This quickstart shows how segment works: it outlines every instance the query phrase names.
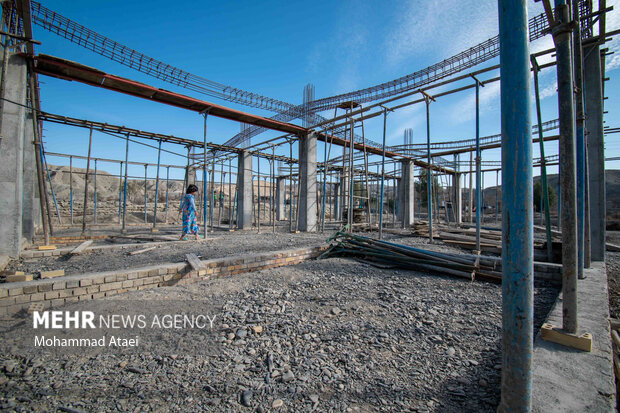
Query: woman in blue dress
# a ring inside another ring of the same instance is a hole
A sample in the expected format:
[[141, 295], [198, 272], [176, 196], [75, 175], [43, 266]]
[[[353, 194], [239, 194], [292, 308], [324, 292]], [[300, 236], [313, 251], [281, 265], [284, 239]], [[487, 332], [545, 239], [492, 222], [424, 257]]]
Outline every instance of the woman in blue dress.
[[190, 184], [187, 189], [179, 210], [182, 214], [182, 222], [183, 226], [182, 229], [183, 233], [180, 240], [187, 240], [189, 234], [193, 234], [197, 241], [199, 238], [199, 230], [196, 217], [195, 195], [198, 193], [198, 189], [196, 185]]

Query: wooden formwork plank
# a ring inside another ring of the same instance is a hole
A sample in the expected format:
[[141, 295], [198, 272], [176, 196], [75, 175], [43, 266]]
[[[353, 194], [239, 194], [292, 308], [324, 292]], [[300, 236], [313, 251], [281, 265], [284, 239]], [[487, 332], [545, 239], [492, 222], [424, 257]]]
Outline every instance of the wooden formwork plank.
[[205, 268], [203, 264], [195, 254], [191, 253], [187, 254], [186, 255], [186, 259], [194, 271], [199, 271]]
[[561, 330], [546, 322], [541, 328], [541, 338], [544, 340], [556, 343], [565, 346], [578, 349], [583, 351], [590, 352], [592, 351], [592, 336], [588, 332], [578, 336], [564, 332]]
[[76, 255], [80, 254], [89, 246], [93, 243], [93, 240], [87, 240], [83, 242], [70, 252], [71, 255]]
[[146, 252], [151, 251], [157, 248], [157, 246], [152, 246], [147, 248], [146, 248], [130, 252], [129, 255], [132, 255], [130, 256], [141, 254]]
[[63, 276], [65, 275], [65, 270], [63, 269], [59, 270], [45, 271], [41, 271], [41, 279], [52, 278]]

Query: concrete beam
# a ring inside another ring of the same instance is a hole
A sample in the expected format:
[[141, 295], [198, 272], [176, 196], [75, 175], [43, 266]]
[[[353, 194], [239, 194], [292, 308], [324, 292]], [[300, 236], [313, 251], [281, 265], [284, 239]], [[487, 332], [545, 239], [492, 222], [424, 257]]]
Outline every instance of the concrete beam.
[[603, 125], [602, 60], [605, 56], [601, 56], [599, 45], [584, 47], [584, 82], [587, 141], [587, 157], [589, 177], [589, 196], [590, 204], [589, 209], [590, 215], [591, 257], [592, 261], [605, 261], [606, 213], [605, 170], [605, 160]]
[[3, 110], [0, 114], [2, 118], [0, 162], [0, 255], [18, 256], [22, 245], [23, 190], [24, 144], [25, 111], [27, 83], [26, 70], [27, 66], [24, 57], [16, 54], [9, 54], [7, 68], [4, 81]]
[[238, 190], [237, 199], [237, 227], [240, 229], [250, 229], [252, 225], [252, 156], [248, 151], [244, 151], [238, 154], [238, 163], [237, 186]]
[[299, 231], [312, 232], [317, 230], [317, 176], [316, 172], [317, 158], [317, 132], [311, 131], [299, 139], [299, 159], [300, 181], [298, 224]]

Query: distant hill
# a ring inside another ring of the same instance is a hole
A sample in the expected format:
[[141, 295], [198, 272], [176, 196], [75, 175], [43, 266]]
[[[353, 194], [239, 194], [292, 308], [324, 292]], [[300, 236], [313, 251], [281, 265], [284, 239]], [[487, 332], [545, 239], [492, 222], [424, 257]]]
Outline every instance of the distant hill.
[[[616, 222], [620, 223], [620, 170], [606, 170], [606, 205], [608, 222], [616, 221]], [[485, 188], [484, 195], [486, 205], [495, 205], [495, 197], [496, 187]], [[558, 174], [553, 174], [548, 176], [548, 183], [558, 194], [560, 192]], [[534, 177], [534, 182], [540, 181], [540, 176]], [[500, 190], [500, 200], [501, 198], [501, 188]]]

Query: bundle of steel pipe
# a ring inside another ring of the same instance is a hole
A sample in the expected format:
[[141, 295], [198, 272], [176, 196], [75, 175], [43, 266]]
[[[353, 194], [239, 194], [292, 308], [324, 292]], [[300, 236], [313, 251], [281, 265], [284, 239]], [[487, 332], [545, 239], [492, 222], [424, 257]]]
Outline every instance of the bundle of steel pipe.
[[397, 268], [429, 272], [444, 275], [448, 275], [471, 280], [480, 279], [496, 282], [501, 282], [501, 273], [497, 261], [483, 256], [454, 254], [431, 251], [375, 239], [358, 235], [347, 233], [347, 225], [331, 237], [328, 241], [333, 243], [318, 259], [334, 257], [350, 257], [368, 262], [386, 268]]

